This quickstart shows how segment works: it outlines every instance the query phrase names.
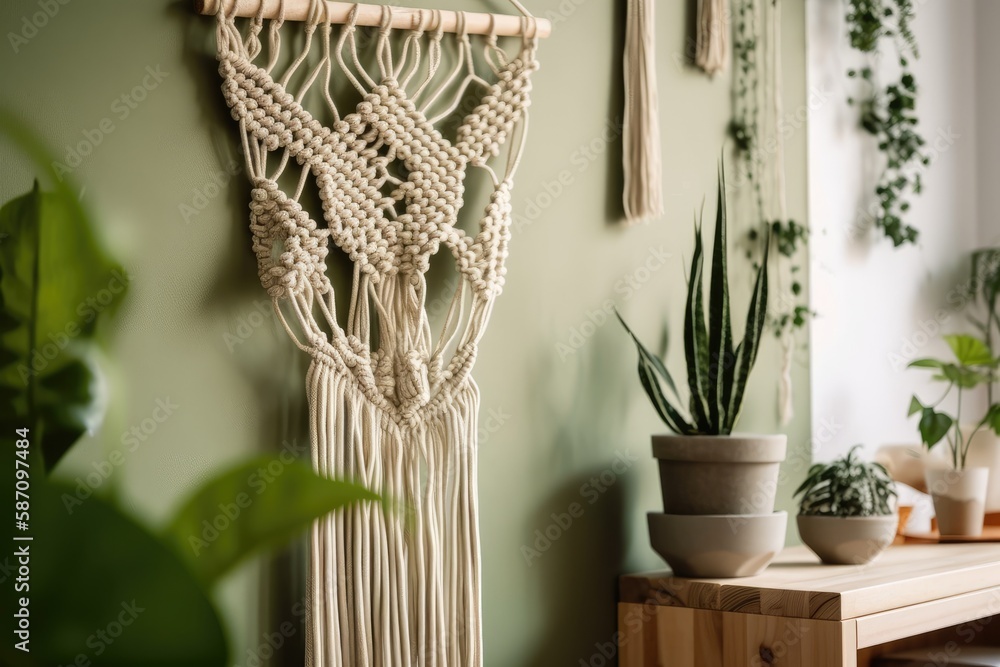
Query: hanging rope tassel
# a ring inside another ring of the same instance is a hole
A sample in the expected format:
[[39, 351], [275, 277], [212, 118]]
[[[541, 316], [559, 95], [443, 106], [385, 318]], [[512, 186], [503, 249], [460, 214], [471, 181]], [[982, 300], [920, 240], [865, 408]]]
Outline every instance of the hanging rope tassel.
[[695, 64], [707, 74], [713, 75], [724, 70], [729, 56], [729, 28], [726, 13], [726, 0], [699, 0], [696, 20], [697, 26]]
[[625, 105], [623, 129], [624, 209], [627, 222], [633, 223], [652, 219], [663, 215], [662, 175], [662, 162], [658, 113], [659, 109], [655, 62], [655, 33], [654, 0], [628, 0], [626, 38], [624, 61]]

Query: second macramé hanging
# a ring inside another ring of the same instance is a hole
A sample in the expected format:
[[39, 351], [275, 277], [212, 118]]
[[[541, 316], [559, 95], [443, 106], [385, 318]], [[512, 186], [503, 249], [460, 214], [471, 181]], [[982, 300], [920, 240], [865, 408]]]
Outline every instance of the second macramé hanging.
[[[388, 515], [377, 507], [357, 507], [319, 521], [312, 533], [307, 661], [312, 667], [477, 667], [482, 665], [481, 586], [477, 494], [477, 436], [478, 390], [470, 374], [494, 303], [503, 286], [511, 220], [510, 194], [524, 142], [532, 74], [537, 68], [534, 20], [525, 16], [520, 47], [512, 56], [500, 49], [493, 34], [476, 50], [459, 17], [458, 33], [445, 39], [432, 11], [422, 12], [413, 30], [393, 30], [392, 10], [385, 6], [380, 29], [355, 26], [357, 6], [346, 27], [333, 28], [316, 0], [296, 54], [282, 54], [281, 18], [271, 21], [263, 41], [264, 17], [252, 18], [244, 34], [226, 13], [218, 13], [218, 55], [225, 99], [239, 126], [251, 188], [251, 226], [261, 281], [290, 337], [312, 359], [307, 378], [313, 461], [320, 473], [354, 479], [408, 503], [413, 517]], [[425, 307], [430, 257], [445, 248], [453, 255], [461, 278], [440, 336], [433, 336]], [[473, 237], [457, 227], [468, 168], [484, 169], [493, 190]], [[336, 294], [325, 271], [331, 241], [354, 265], [350, 294]], [[331, 77], [347, 77], [361, 102], [342, 112], [330, 94]], [[325, 224], [312, 219], [300, 201], [308, 183], [314, 182]], [[483, 94], [465, 115], [455, 110], [477, 85]], [[350, 299], [345, 323], [337, 322], [337, 297]], [[502, 170], [490, 165], [508, 142]], [[310, 91], [320, 110], [307, 110], [303, 103]], [[437, 129], [456, 119], [450, 140]]]

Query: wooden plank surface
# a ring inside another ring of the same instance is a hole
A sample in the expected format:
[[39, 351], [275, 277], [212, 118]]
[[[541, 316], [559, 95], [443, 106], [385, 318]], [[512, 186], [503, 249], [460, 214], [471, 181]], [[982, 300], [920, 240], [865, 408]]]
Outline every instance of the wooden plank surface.
[[689, 579], [674, 577], [668, 572], [626, 576], [621, 579], [621, 601], [625, 602], [838, 621], [1000, 586], [1000, 544], [939, 544], [893, 546], [873, 563], [859, 566], [825, 566], [805, 547], [787, 548], [761, 576], [733, 579]]
[[624, 602], [628, 602], [707, 609], [719, 609], [719, 596], [722, 588], [719, 584], [722, 580], [707, 580], [689, 579], [673, 577], [670, 571], [659, 573], [652, 573], [644, 575], [625, 575], [620, 578], [620, 599]]

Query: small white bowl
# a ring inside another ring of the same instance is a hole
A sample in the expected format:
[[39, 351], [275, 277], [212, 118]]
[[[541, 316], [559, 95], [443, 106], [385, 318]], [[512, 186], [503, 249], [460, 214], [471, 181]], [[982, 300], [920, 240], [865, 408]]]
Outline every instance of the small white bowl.
[[647, 514], [651, 544], [654, 550], [666, 560], [676, 576], [704, 578], [723, 578], [753, 576], [762, 571], [784, 547], [788, 513], [779, 511], [770, 514], [742, 515], [676, 515], [651, 512]]

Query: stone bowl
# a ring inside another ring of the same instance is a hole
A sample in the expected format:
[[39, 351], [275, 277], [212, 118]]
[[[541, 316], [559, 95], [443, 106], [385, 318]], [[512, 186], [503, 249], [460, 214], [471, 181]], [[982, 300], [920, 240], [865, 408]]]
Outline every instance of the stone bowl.
[[676, 576], [702, 578], [724, 578], [753, 576], [762, 571], [784, 547], [788, 513], [779, 511], [767, 514], [727, 515], [675, 515], [653, 512], [648, 513], [648, 524], [652, 548], [666, 561]]
[[898, 516], [894, 513], [889, 515], [865, 517], [846, 517], [798, 515], [797, 520], [799, 534], [803, 542], [827, 564], [845, 564], [858, 565], [870, 562], [883, 552], [894, 540], [898, 527]]

